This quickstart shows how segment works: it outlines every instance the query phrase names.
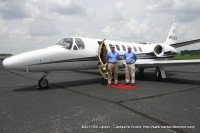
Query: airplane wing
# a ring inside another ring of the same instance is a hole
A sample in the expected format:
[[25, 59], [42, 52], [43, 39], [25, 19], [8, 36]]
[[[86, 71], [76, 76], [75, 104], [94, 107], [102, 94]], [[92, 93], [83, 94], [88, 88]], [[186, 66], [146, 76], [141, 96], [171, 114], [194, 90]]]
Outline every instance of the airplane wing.
[[200, 64], [200, 59], [196, 59], [198, 60], [137, 60], [135, 65], [137, 66], [135, 67], [142, 67], [146, 68], [151, 67], [168, 66], [176, 66], [189, 65], [196, 64]]
[[200, 42], [200, 39], [195, 39], [197, 40], [194, 40], [183, 42], [171, 44], [170, 45], [176, 48], [188, 45]]

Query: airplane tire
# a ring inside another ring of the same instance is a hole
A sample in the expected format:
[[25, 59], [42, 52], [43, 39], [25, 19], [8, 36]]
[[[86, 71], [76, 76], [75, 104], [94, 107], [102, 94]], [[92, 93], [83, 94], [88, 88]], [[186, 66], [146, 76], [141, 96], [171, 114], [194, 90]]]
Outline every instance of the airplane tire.
[[161, 72], [157, 72], [156, 77], [157, 82], [158, 81], [162, 81], [162, 79]]
[[137, 72], [140, 74], [144, 74], [144, 68], [138, 68]]
[[40, 89], [43, 89], [48, 88], [48, 80], [46, 78], [44, 81], [42, 77], [38, 82], [38, 85]]

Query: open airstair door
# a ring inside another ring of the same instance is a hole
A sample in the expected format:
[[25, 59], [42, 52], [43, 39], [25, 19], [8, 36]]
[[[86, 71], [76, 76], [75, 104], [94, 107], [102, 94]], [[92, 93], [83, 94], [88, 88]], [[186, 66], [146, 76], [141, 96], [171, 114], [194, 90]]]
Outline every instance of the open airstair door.
[[98, 62], [98, 68], [100, 72], [104, 79], [108, 79], [108, 75], [107, 64], [108, 60], [107, 62], [106, 56], [108, 51], [105, 44], [104, 43], [105, 39], [102, 41], [97, 42], [99, 43], [98, 54], [99, 61]]

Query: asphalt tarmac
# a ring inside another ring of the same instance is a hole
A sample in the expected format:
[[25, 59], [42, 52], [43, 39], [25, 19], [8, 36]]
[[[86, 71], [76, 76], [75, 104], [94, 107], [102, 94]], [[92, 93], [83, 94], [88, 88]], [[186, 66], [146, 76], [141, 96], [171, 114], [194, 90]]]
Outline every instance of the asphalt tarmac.
[[[37, 89], [37, 83], [43, 73], [27, 73], [4, 70], [0, 61], [0, 132], [5, 133], [42, 133], [46, 132], [50, 133], [77, 132], [85, 133], [92, 132], [112, 132], [116, 133], [121, 132], [156, 132], [160, 133], [183, 132], [200, 132], [200, 65], [185, 66], [177, 67], [167, 67], [165, 68], [168, 78], [161, 82], [155, 80], [154, 76], [154, 69], [145, 70], [144, 75], [136, 74], [136, 89], [126, 90], [105, 87], [106, 82], [101, 76], [97, 70], [93, 70], [77, 71], [73, 72], [69, 71], [63, 72], [52, 72], [47, 78], [50, 84], [48, 89], [42, 90]], [[119, 82], [124, 84], [124, 71], [120, 69], [119, 76]]]

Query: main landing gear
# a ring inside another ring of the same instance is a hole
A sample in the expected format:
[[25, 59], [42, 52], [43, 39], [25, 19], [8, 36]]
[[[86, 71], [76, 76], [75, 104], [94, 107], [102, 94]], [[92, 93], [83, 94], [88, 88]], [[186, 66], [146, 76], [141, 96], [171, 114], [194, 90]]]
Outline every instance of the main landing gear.
[[39, 89], [44, 89], [48, 88], [48, 80], [46, 78], [48, 75], [48, 73], [44, 73], [42, 77], [38, 82]]
[[144, 68], [140, 67], [141, 68], [138, 68], [136, 72], [140, 74], [144, 74]]
[[[166, 78], [166, 75], [163, 67], [161, 66], [157, 66], [159, 67], [155, 67], [155, 71], [154, 74], [157, 81], [161, 81]], [[136, 72], [141, 75], [145, 74], [144, 73], [144, 68], [140, 68], [142, 67], [138, 68]]]
[[163, 67], [156, 67], [155, 72], [155, 74], [156, 80], [161, 81], [165, 78], [166, 78], [166, 75]]

